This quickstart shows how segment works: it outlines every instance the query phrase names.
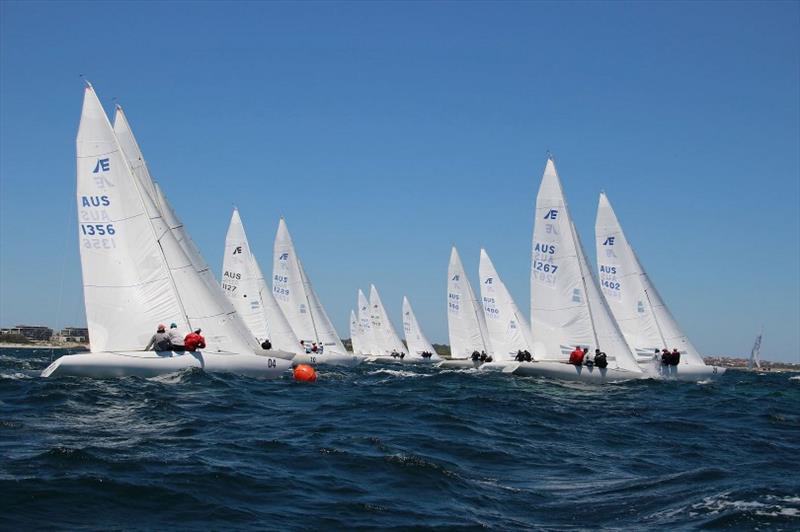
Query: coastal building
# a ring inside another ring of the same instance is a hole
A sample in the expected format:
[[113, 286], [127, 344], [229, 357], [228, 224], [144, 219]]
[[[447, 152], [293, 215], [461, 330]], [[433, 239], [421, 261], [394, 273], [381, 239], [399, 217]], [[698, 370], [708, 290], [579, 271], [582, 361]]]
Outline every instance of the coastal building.
[[57, 337], [58, 341], [63, 342], [85, 343], [89, 341], [88, 328], [74, 327], [65, 327], [58, 333]]
[[20, 335], [30, 340], [38, 340], [42, 341], [50, 340], [53, 335], [53, 329], [45, 326], [18, 325], [10, 328], [4, 328], [0, 329], [0, 334], [7, 335]]

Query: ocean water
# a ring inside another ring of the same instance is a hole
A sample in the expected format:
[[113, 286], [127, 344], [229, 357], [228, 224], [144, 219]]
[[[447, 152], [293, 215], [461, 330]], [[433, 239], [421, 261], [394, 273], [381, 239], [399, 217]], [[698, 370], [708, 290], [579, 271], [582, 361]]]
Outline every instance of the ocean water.
[[150, 379], [41, 379], [36, 374], [51, 361], [51, 351], [1, 349], [0, 354], [0, 528], [9, 530], [46, 529], [218, 529], [328, 530], [436, 528], [441, 529], [552, 529], [597, 527], [615, 529], [800, 529], [800, 379], [789, 374], [760, 374], [732, 371], [712, 383], [639, 382], [594, 386], [465, 371], [369, 364], [353, 369], [322, 369], [317, 384], [294, 383], [290, 378], [268, 381], [191, 371]]

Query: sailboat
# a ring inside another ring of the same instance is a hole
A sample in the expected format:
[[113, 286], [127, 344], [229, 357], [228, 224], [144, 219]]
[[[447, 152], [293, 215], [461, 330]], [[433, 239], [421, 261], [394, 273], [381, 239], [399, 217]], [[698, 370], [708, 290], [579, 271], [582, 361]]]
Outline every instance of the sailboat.
[[350, 335], [350, 339], [353, 353], [356, 355], [364, 355], [362, 340], [362, 332], [357, 318], [355, 313], [351, 308], [349, 325]]
[[221, 285], [224, 293], [242, 318], [251, 333], [260, 344], [268, 339], [273, 348], [287, 352], [293, 356], [301, 352], [298, 339], [272, 294], [271, 288], [267, 285], [260, 267], [250, 247], [239, 211], [234, 207], [226, 236]]
[[748, 369], [761, 369], [760, 358], [760, 352], [763, 333], [763, 326], [755, 340], [753, 347], [751, 351], [751, 355], [747, 365]]
[[[272, 289], [274, 297], [299, 340], [305, 348], [305, 353], [299, 354], [292, 360], [296, 363], [326, 364], [352, 366], [361, 362], [364, 358], [348, 353], [345, 349], [314, 289], [295, 250], [294, 244], [284, 219], [281, 217], [274, 244]], [[315, 343], [318, 351], [312, 351]]]
[[472, 360], [473, 353], [487, 353], [491, 352], [487, 327], [482, 306], [477, 299], [464, 270], [461, 260], [456, 248], [452, 246], [448, 269], [448, 328], [451, 354], [451, 358], [442, 362], [439, 367], [448, 368], [469, 368], [476, 367], [480, 363]]
[[[627, 239], [605, 193], [600, 193], [595, 230], [598, 267], [602, 292], [628, 344], [642, 367], [650, 374], [683, 380], [697, 380], [724, 373], [725, 368], [706, 365], [699, 353], [679, 326], [648, 276]], [[661, 365], [659, 356], [654, 358], [654, 353], [665, 348], [670, 350], [677, 348], [681, 354], [680, 363], [676, 366]]]
[[[402, 305], [403, 323], [404, 333], [409, 354], [408, 358], [403, 361], [418, 362], [437, 362], [441, 360], [432, 345], [422, 331], [408, 298], [404, 295]], [[431, 353], [430, 357], [423, 357], [423, 353]]]
[[[532, 248], [531, 293], [531, 330], [535, 361], [520, 363], [514, 374], [546, 376], [561, 379], [595, 382], [617, 381], [640, 378], [643, 374], [603, 299], [589, 265], [570, 215], [553, 159], [548, 157], [536, 201]], [[608, 364], [606, 368], [576, 366], [567, 363], [569, 352], [577, 346], [599, 349], [607, 353]]]
[[480, 254], [479, 271], [482, 305], [489, 337], [490, 352], [492, 362], [483, 364], [480, 369], [504, 369], [515, 362], [518, 352], [532, 351], [532, 343], [531, 334], [526, 320], [521, 314], [517, 306], [497, 272], [486, 250], [481, 248]]
[[371, 356], [376, 352], [375, 339], [372, 324], [371, 309], [369, 301], [361, 289], [358, 289], [357, 301], [358, 305], [357, 317], [359, 324], [362, 354], [366, 356]]
[[[77, 138], [77, 193], [80, 249], [85, 303], [90, 340], [90, 352], [61, 356], [42, 372], [43, 377], [68, 375], [96, 377], [153, 376], [190, 368], [199, 368], [212, 372], [229, 372], [262, 377], [278, 377], [290, 368], [290, 362], [261, 349], [249, 334], [241, 319], [219, 292], [219, 285], [214, 290], [198, 272], [162, 215], [153, 198], [155, 187], [151, 189], [136, 175], [91, 85], [87, 83]], [[197, 352], [160, 352], [143, 350], [158, 323], [175, 323], [181, 331], [202, 328], [209, 346]]]
[[407, 356], [408, 352], [406, 348], [403, 344], [390, 320], [375, 285], [370, 285], [370, 293], [369, 300], [371, 311], [371, 325], [374, 341], [372, 354], [374, 359], [390, 357], [394, 357], [401, 360]]

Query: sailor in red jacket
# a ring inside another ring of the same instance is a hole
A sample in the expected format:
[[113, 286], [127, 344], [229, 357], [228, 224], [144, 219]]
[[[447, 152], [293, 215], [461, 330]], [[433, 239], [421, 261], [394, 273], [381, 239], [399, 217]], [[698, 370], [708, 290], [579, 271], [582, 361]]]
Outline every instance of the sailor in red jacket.
[[206, 347], [206, 345], [204, 337], [200, 335], [201, 329], [198, 328], [193, 332], [186, 335], [184, 342], [185, 350], [192, 352], [199, 348], [202, 349]]
[[569, 363], [576, 365], [582, 365], [585, 353], [578, 345], [573, 352], [571, 352], [569, 359]]

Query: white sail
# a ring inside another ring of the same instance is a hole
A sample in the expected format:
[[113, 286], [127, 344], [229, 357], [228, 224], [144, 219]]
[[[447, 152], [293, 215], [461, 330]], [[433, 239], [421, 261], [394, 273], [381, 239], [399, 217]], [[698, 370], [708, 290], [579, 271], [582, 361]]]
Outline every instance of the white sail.
[[598, 267], [603, 294], [628, 344], [640, 360], [651, 359], [655, 349], [677, 349], [682, 353], [681, 365], [705, 366], [703, 359], [679, 326], [648, 277], [626, 237], [606, 195], [600, 193], [595, 229]]
[[225, 298], [204, 260], [158, 186], [154, 183], [139, 146], [121, 107], [117, 106], [115, 118], [115, 134], [131, 169], [136, 185], [168, 267], [190, 329], [202, 328], [210, 350], [242, 353], [255, 351], [258, 345], [233, 307]]
[[390, 320], [381, 300], [375, 285], [370, 285], [370, 301], [373, 336], [375, 340], [375, 350], [372, 354], [376, 356], [388, 356], [395, 352], [399, 354], [408, 353]]
[[374, 336], [374, 332], [372, 326], [371, 307], [367, 298], [360, 288], [358, 291], [358, 310], [357, 315], [361, 334], [362, 354], [372, 354], [376, 349], [376, 344]]
[[260, 343], [268, 338], [273, 348], [291, 352], [299, 352], [299, 343], [290, 326], [274, 299], [272, 292], [267, 285], [256, 259], [251, 250], [238, 209], [234, 208], [226, 237], [221, 286], [224, 292], [246, 324], [251, 333]]
[[481, 248], [479, 270], [482, 304], [486, 320], [486, 324], [490, 340], [491, 354], [495, 362], [514, 361], [518, 351], [532, 351], [530, 333], [528, 329], [527, 321], [521, 314], [516, 304], [498, 274], [490, 258], [485, 250]]
[[404, 334], [410, 358], [421, 358], [422, 352], [427, 352], [431, 353], [434, 360], [439, 358], [435, 350], [421, 329], [408, 299], [404, 295], [402, 306]]
[[466, 275], [459, 255], [455, 247], [452, 247], [448, 270], [448, 327], [451, 352], [451, 358], [458, 359], [469, 358], [474, 351], [491, 353], [487, 328], [482, 307], [477, 299]]
[[274, 297], [299, 340], [310, 345], [315, 343], [324, 345], [325, 353], [347, 354], [305, 273], [296, 251], [285, 221], [281, 218], [275, 240], [274, 246], [272, 287]]
[[548, 159], [537, 197], [533, 236], [531, 282], [531, 329], [535, 353], [538, 359], [566, 360], [570, 351], [578, 345], [592, 349], [598, 348], [607, 353], [610, 366], [640, 373], [639, 367], [604, 301], [587, 261], [569, 213], [559, 177], [552, 159]]
[[354, 311], [351, 308], [350, 317], [350, 337], [353, 353], [357, 355], [362, 355], [366, 354], [363, 349], [361, 338], [362, 334], [358, 320]]
[[143, 349], [158, 323], [175, 322], [188, 329], [186, 316], [146, 209], [144, 200], [105, 113], [92, 87], [87, 85], [77, 139], [77, 196], [80, 249], [87, 320], [92, 352], [136, 350]]

